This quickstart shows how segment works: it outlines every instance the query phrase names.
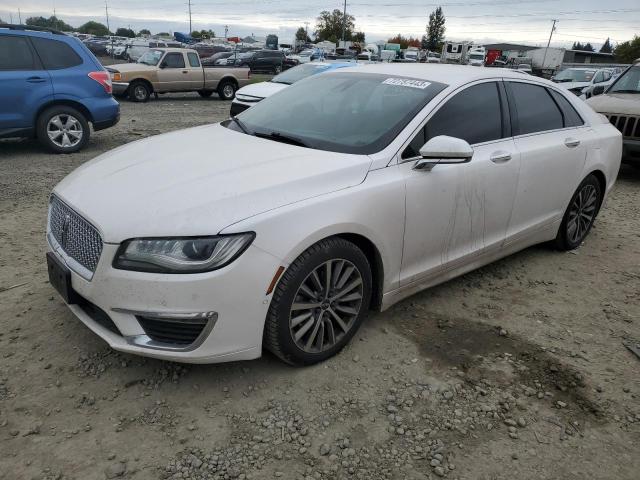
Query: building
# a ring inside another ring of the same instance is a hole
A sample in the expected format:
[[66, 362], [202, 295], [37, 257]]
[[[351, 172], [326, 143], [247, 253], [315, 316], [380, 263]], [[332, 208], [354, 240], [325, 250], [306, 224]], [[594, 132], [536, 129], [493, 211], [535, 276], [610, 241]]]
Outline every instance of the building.
[[564, 54], [563, 63], [578, 64], [614, 64], [615, 62], [612, 53], [607, 53], [593, 52], [577, 50], [566, 50]]

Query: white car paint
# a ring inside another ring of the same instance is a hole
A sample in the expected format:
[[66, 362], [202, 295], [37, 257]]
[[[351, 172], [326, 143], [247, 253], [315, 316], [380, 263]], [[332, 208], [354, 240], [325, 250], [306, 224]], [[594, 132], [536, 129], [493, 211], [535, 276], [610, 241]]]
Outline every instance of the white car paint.
[[562, 82], [556, 83], [560, 86], [578, 95], [579, 95], [587, 89], [592, 88], [596, 85], [610, 85], [612, 78], [611, 71], [607, 69], [587, 68], [570, 68], [569, 71], [592, 71], [594, 73], [590, 81], [582, 81]]
[[248, 85], [238, 90], [233, 101], [235, 103], [245, 105], [249, 107], [267, 97], [276, 93], [289, 86], [288, 84], [271, 82], [267, 81], [268, 82], [260, 82]]
[[[589, 173], [598, 170], [606, 179], [605, 194], [613, 187], [620, 163], [621, 134], [586, 105], [551, 82], [505, 70], [442, 65], [380, 64], [339, 70], [340, 74], [374, 73], [448, 84], [381, 150], [370, 155], [344, 154], [304, 148], [245, 135], [218, 125], [209, 125], [152, 137], [122, 146], [83, 165], [56, 186], [53, 193], [94, 225], [106, 243], [91, 281], [71, 270], [72, 288], [109, 314], [122, 336], [107, 330], [76, 305], [70, 305], [72, 312], [116, 350], [184, 362], [207, 363], [255, 358], [261, 355], [263, 326], [272, 295], [266, 292], [280, 267], [287, 268], [302, 252], [321, 239], [340, 234], [359, 235], [369, 240], [378, 252], [383, 270], [381, 308], [385, 309], [414, 292], [442, 282], [514, 252], [555, 237], [565, 208], [578, 185]], [[470, 163], [437, 165], [428, 171], [414, 169], [416, 159], [400, 160], [400, 154], [427, 120], [455, 94], [474, 84], [502, 80], [547, 86], [562, 94], [584, 118], [584, 126], [517, 136], [474, 145]], [[140, 237], [200, 236], [255, 232], [255, 240], [232, 264], [212, 272], [193, 274], [157, 274], [116, 269], [111, 265], [122, 241]], [[197, 348], [185, 351], [148, 347], [131, 340], [145, 335], [133, 312], [185, 313], [217, 311], [216, 326]], [[48, 244], [62, 262], [68, 259], [66, 253]]]

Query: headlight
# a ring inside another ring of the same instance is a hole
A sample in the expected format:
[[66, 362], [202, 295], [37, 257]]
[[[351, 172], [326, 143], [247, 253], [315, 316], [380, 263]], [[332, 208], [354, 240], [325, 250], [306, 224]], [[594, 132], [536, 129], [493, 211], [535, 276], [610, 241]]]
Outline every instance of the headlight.
[[208, 237], [158, 238], [134, 239], [126, 241], [120, 246], [113, 264], [114, 268], [127, 270], [162, 273], [197, 273], [210, 271], [221, 268], [232, 262], [243, 253], [255, 237], [255, 232]]

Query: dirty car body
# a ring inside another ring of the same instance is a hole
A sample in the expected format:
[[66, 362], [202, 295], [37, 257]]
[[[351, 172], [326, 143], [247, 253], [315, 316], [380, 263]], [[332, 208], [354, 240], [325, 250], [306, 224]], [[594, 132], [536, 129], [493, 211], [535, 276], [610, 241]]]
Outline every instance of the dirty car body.
[[[472, 69], [462, 66], [386, 64], [347, 68], [302, 80], [228, 121], [144, 139], [108, 152], [77, 169], [53, 189], [48, 232], [51, 277], [77, 317], [116, 350], [182, 362], [209, 363], [260, 357], [265, 339], [276, 334], [274, 303], [285, 299], [289, 283], [307, 270], [330, 283], [345, 271], [345, 258], [351, 258], [349, 272], [370, 271], [351, 284], [348, 297], [361, 309], [385, 309], [413, 293], [442, 282], [534, 244], [556, 238], [573, 195], [586, 178], [597, 177], [602, 201], [613, 186], [620, 165], [621, 133], [582, 102], [551, 82], [500, 69]], [[296, 341], [314, 331], [329, 339], [335, 333], [333, 298], [317, 303], [304, 322], [322, 321], [321, 329], [308, 322], [293, 335]], [[227, 255], [211, 269], [187, 253], [210, 243]], [[302, 283], [291, 306], [290, 327], [302, 320], [292, 312], [305, 306], [294, 303], [310, 284]], [[332, 245], [342, 249], [332, 276], [330, 255]], [[313, 255], [325, 258], [318, 269], [303, 270]], [[547, 102], [548, 113], [535, 106]], [[357, 309], [338, 305], [346, 313]]]

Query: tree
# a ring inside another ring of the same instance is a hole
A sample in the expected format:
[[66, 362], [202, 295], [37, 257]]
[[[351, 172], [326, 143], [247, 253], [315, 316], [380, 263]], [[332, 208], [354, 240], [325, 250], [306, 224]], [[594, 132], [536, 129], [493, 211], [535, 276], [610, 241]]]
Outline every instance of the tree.
[[128, 28], [125, 28], [121, 27], [116, 30], [115, 35], [118, 36], [130, 38], [135, 38], [136, 36], [134, 31]]
[[601, 47], [599, 51], [601, 53], [612, 53], [613, 49], [611, 45], [610, 40], [608, 37], [605, 42]]
[[138, 36], [148, 35], [152, 35], [151, 34], [150, 30], [146, 29], [142, 29], [138, 32]]
[[84, 24], [78, 28], [78, 32], [85, 34], [90, 34], [98, 36], [104, 36], [111, 35], [111, 33], [107, 27], [103, 24], [98, 22], [93, 21], [89, 21]]
[[580, 42], [574, 42], [573, 47], [572, 45], [572, 50], [585, 51], [590, 52], [594, 52], [595, 50], [593, 46], [588, 42], [584, 44]]
[[594, 47], [588, 42], [583, 46], [583, 49], [584, 51], [593, 52], [595, 51]]
[[420, 39], [412, 37], [405, 37], [401, 34], [399, 34], [394, 37], [388, 39], [386, 43], [394, 43], [399, 44], [401, 49], [405, 49], [410, 46], [420, 48], [421, 44]]
[[[342, 39], [343, 23], [344, 18], [342, 10], [334, 9], [333, 12], [326, 11], [322, 11], [317, 18], [316, 30], [314, 34], [317, 41], [327, 40], [336, 43]], [[345, 34], [345, 40], [350, 40], [355, 26], [355, 17], [347, 13], [346, 18], [346, 23], [344, 24]]]
[[429, 22], [426, 28], [426, 40], [421, 47], [431, 50], [438, 50], [440, 49], [445, 37], [445, 22], [446, 20], [441, 7], [437, 7], [429, 16]]
[[354, 32], [352, 35], [352, 41], [354, 42], [365, 43], [365, 33], [361, 31], [357, 32]]
[[623, 63], [633, 63], [636, 59], [640, 58], [640, 37], [636, 35], [632, 40], [620, 43], [615, 47], [614, 53], [615, 61]]
[[47, 28], [64, 31], [73, 31], [74, 29], [71, 25], [67, 24], [63, 21], [54, 16], [47, 18], [41, 16], [37, 17], [30, 17], [26, 19], [25, 24], [30, 26], [34, 26], [43, 28]]
[[306, 43], [311, 42], [311, 38], [309, 37], [305, 28], [303, 27], [299, 27], [296, 32], [295, 37], [296, 41], [303, 42], [301, 43]]

